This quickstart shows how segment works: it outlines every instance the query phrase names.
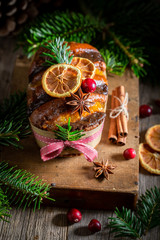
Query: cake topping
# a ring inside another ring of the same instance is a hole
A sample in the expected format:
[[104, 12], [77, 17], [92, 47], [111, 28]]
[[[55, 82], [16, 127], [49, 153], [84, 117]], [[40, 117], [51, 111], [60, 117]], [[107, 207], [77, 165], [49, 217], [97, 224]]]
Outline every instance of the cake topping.
[[83, 91], [87, 93], [92, 92], [94, 92], [96, 89], [96, 82], [93, 80], [95, 79], [87, 78], [86, 79], [82, 81], [82, 87]]
[[45, 45], [41, 45], [48, 50], [50, 51], [48, 52], [44, 52], [43, 51], [42, 56], [45, 56], [49, 58], [49, 59], [50, 60], [46, 59], [45, 63], [50, 66], [54, 65], [56, 63], [63, 63], [70, 64], [73, 58], [73, 56], [70, 56], [71, 51], [69, 50], [70, 48], [66, 42], [64, 45], [64, 39], [62, 39], [59, 37], [54, 40], [54, 42], [49, 42]]
[[97, 178], [103, 174], [103, 175], [108, 181], [109, 177], [109, 174], [113, 174], [112, 170], [116, 169], [115, 168], [115, 166], [111, 165], [108, 164], [108, 159], [105, 164], [103, 160], [100, 164], [100, 162], [93, 162], [95, 166], [94, 169], [96, 171], [95, 178]]
[[72, 62], [71, 60], [71, 65], [72, 65], [80, 69], [81, 71], [82, 76], [82, 80], [86, 79], [87, 78], [92, 78], [94, 76], [95, 72], [95, 66], [89, 59], [85, 58], [77, 57], [73, 57]]
[[[60, 38], [56, 38], [54, 42], [49, 42], [42, 46], [47, 49], [47, 52], [42, 52], [42, 56], [47, 57], [44, 63], [50, 66], [45, 72], [42, 77], [42, 86], [47, 94], [53, 97], [67, 97], [76, 92], [81, 85], [82, 80], [88, 78], [92, 78], [95, 73], [95, 68], [94, 64], [90, 60], [86, 58], [76, 57], [71, 56], [70, 48], [64, 40]], [[80, 104], [84, 106], [83, 110], [81, 105], [80, 116], [82, 112], [84, 110], [90, 112], [85, 104]], [[55, 63], [59, 63], [56, 66]], [[81, 100], [86, 100], [85, 98]]]
[[79, 111], [80, 116], [82, 115], [83, 111], [88, 111], [86, 112], [90, 113], [90, 111], [88, 107], [94, 105], [95, 103], [88, 100], [88, 99], [90, 95], [90, 93], [84, 95], [80, 87], [79, 92], [79, 96], [75, 94], [71, 93], [71, 94], [74, 99], [74, 100], [67, 102], [66, 104], [70, 105], [75, 106], [75, 107], [72, 112], [72, 114], [78, 111]]
[[73, 93], [77, 91], [81, 84], [81, 71], [77, 68], [71, 65], [65, 64], [57, 64], [52, 66], [46, 70], [42, 77], [42, 86], [46, 93], [51, 96], [60, 98], [61, 97], [67, 97], [71, 95], [71, 93]]
[[65, 43], [64, 39], [58, 38], [57, 37], [54, 41], [46, 43], [46, 44], [42, 46], [47, 49], [47, 52], [44, 51], [41, 55], [48, 58], [44, 61], [46, 65], [50, 66], [44, 73], [42, 77], [42, 86], [46, 93], [51, 96], [59, 98], [63, 97], [67, 97], [71, 95], [70, 92], [72, 93], [76, 92], [81, 85], [82, 78], [82, 74], [79, 68], [78, 68], [74, 66], [70, 65], [73, 58], [73, 54], [71, 57], [71, 51], [69, 50], [70, 48], [67, 43]]
[[54, 130], [54, 131], [56, 138], [56, 139], [60, 139], [64, 141], [76, 141], [80, 139], [81, 137], [85, 135], [86, 134], [82, 134], [83, 130], [81, 130], [71, 131], [72, 127], [70, 124], [71, 120], [71, 118], [69, 118], [67, 128], [63, 128], [63, 127], [57, 124], [56, 125], [58, 128], [58, 130]]

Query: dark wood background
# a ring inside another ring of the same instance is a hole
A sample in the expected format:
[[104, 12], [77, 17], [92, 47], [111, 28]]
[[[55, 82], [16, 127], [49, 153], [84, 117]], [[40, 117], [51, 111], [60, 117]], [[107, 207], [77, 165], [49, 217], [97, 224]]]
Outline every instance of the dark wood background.
[[[81, 240], [101, 240], [114, 239], [113, 235], [109, 233], [109, 229], [107, 227], [108, 217], [114, 216], [114, 213], [110, 211], [85, 210], [81, 209], [83, 220], [76, 224], [72, 225], [68, 225], [66, 218], [66, 213], [68, 209], [42, 206], [41, 210], [34, 212], [30, 209], [25, 210], [13, 208], [11, 211], [12, 217], [10, 223], [0, 222], [0, 240], [70, 240], [74, 239]], [[0, 100], [2, 100], [10, 95], [11, 89], [11, 79], [17, 54], [21, 51], [16, 52], [14, 51], [15, 47], [15, 37], [9, 37], [0, 39]], [[153, 115], [144, 119], [140, 119], [140, 143], [144, 140], [145, 131], [152, 125], [160, 123], [160, 109], [155, 105], [154, 101], [159, 98], [160, 100], [160, 86], [152, 86], [148, 84], [140, 83], [139, 89], [140, 93], [140, 104], [149, 104], [153, 106]], [[139, 190], [139, 194], [144, 193], [146, 189], [156, 186], [160, 187], [160, 176], [153, 175], [147, 172], [140, 167]], [[88, 231], [87, 226], [91, 219], [97, 218], [102, 223], [102, 230], [96, 234], [92, 234]], [[160, 227], [157, 227], [149, 232], [142, 240], [152, 240], [150, 239], [159, 240], [160, 238]]]

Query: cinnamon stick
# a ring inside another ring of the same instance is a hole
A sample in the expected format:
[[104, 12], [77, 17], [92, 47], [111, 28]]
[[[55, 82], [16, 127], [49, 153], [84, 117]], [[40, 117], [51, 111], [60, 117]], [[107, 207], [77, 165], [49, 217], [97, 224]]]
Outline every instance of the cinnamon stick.
[[126, 137], [122, 137], [118, 136], [117, 143], [118, 146], [124, 146], [126, 143]]
[[[124, 146], [126, 143], [126, 138], [128, 134], [128, 128], [127, 124], [128, 120], [123, 110], [116, 118], [110, 118], [110, 124], [108, 136], [109, 141], [115, 143], [120, 146]], [[122, 102], [123, 104], [125, 97], [125, 90], [124, 86], [119, 86], [114, 90], [112, 91], [111, 102], [111, 111], [116, 108], [120, 107], [121, 105]], [[120, 99], [121, 103], [117, 100]], [[127, 107], [126, 104], [124, 107], [128, 108]], [[116, 115], [116, 110], [115, 113]], [[112, 116], [114, 116], [113, 114]]]
[[[117, 129], [116, 118], [110, 118], [110, 123], [108, 137], [109, 141], [113, 143], [116, 143], [117, 139]], [[115, 107], [115, 100], [116, 100], [114, 96], [115, 96], [115, 90], [112, 91], [111, 102], [111, 109], [113, 110]]]
[[[117, 133], [118, 136], [123, 137], [119, 134], [123, 132], [121, 120], [121, 118], [119, 114], [116, 118]], [[118, 100], [117, 99], [116, 97], [115, 100], [115, 108], [118, 108], [120, 105]], [[115, 92], [115, 96], [118, 97], [118, 90], [116, 87]]]
[[[126, 137], [128, 134], [128, 126], [127, 122], [128, 122], [127, 118], [124, 112], [122, 111], [118, 117], [117, 118], [117, 128], [118, 136], [121, 137]], [[124, 86], [120, 86], [116, 88], [116, 96], [120, 99], [122, 103], [124, 102], [125, 94], [125, 90]], [[116, 98], [116, 107], [119, 107], [121, 105], [119, 101]]]

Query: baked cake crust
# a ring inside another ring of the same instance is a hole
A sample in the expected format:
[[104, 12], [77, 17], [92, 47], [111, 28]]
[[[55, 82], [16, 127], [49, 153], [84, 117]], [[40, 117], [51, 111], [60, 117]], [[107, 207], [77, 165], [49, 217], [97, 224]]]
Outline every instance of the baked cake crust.
[[89, 107], [91, 113], [85, 112], [80, 117], [78, 112], [71, 114], [72, 110], [72, 107], [67, 105], [66, 102], [70, 101], [72, 97], [62, 98], [54, 98], [48, 95], [43, 89], [41, 83], [42, 76], [46, 68], [43, 64], [46, 58], [40, 56], [42, 52], [47, 50], [43, 48], [40, 48], [35, 55], [30, 68], [29, 75], [29, 82], [27, 94], [28, 106], [28, 111], [30, 122], [36, 127], [43, 130], [52, 131], [56, 129], [56, 123], [64, 127], [68, 122], [69, 117], [71, 117], [71, 123], [73, 130], [83, 130], [87, 131], [91, 130], [95, 128], [104, 120], [105, 116], [108, 93], [108, 82], [106, 76], [106, 66], [102, 57], [98, 50], [89, 44], [83, 43], [70, 42], [69, 44], [71, 53], [76, 57], [86, 58], [94, 63], [96, 69], [94, 77], [93, 77], [96, 83], [96, 90], [90, 94], [89, 100], [95, 103], [93, 106]]

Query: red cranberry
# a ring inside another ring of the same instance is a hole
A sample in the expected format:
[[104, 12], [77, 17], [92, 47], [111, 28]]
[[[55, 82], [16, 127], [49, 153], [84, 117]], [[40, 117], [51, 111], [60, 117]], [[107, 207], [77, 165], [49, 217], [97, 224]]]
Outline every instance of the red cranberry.
[[144, 118], [150, 116], [152, 113], [152, 108], [148, 105], [141, 105], [140, 108], [140, 117]]
[[97, 232], [101, 230], [101, 225], [99, 221], [95, 219], [92, 219], [88, 225], [88, 229], [93, 233]]
[[90, 92], [94, 92], [96, 88], [96, 83], [93, 79], [89, 78], [86, 78], [86, 79], [82, 81], [82, 87], [83, 91], [89, 93]]
[[69, 210], [67, 214], [67, 218], [70, 223], [76, 223], [80, 221], [82, 217], [82, 215], [80, 211], [77, 209], [73, 208]]
[[128, 159], [132, 159], [136, 157], [136, 152], [133, 148], [130, 148], [126, 149], [123, 153], [124, 158], [128, 160]]

